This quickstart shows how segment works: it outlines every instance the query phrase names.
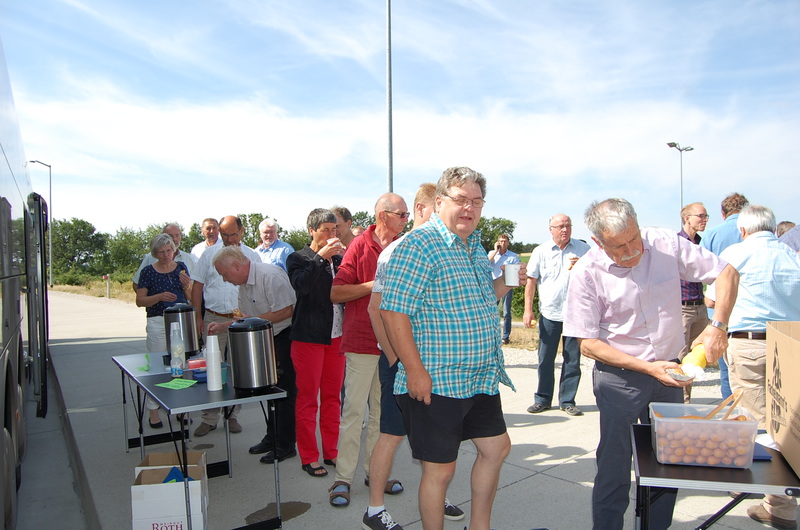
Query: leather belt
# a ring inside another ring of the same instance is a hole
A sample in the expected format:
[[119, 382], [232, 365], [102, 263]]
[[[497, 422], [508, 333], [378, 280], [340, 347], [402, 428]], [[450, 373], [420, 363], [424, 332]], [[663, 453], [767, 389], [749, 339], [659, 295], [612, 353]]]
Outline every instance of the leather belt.
[[222, 313], [216, 312], [205, 307], [205, 311], [222, 318], [232, 319], [236, 318], [233, 313]]
[[702, 300], [687, 300], [680, 302], [685, 306], [697, 306], [704, 305], [704, 301]]
[[766, 332], [753, 332], [737, 331], [728, 333], [728, 337], [731, 338], [747, 339], [756, 340], [766, 340]]

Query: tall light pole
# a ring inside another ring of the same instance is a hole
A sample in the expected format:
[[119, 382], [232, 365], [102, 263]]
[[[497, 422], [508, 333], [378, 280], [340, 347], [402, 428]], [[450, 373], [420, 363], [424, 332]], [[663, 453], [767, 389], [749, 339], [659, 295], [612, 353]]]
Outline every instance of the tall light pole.
[[386, 93], [387, 117], [388, 129], [388, 162], [387, 185], [389, 193], [393, 191], [393, 144], [392, 121], [392, 73], [391, 50], [391, 0], [386, 0], [387, 15], [386, 22], [387, 42], [386, 40], [387, 50], [386, 60], [387, 64], [386, 80], [387, 84]]
[[48, 167], [49, 175], [49, 188], [48, 211], [48, 259], [49, 285], [52, 289], [53, 285], [52, 253], [52, 234], [53, 228], [52, 221], [53, 223], [52, 208], [52, 170], [50, 165], [37, 160], [31, 160], [30, 163], [37, 163]]
[[684, 205], [683, 198], [683, 179], [682, 158], [683, 152], [687, 151], [693, 151], [694, 147], [688, 146], [681, 148], [679, 143], [673, 142], [667, 143], [668, 147], [677, 149], [680, 153], [680, 208], [682, 209]]

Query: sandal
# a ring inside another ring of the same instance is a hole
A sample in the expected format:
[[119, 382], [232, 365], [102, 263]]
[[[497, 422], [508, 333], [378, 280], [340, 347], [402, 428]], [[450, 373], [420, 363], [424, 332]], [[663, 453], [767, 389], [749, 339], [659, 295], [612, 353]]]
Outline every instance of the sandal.
[[328, 471], [322, 466], [315, 467], [310, 464], [304, 464], [300, 467], [312, 477], [318, 477], [320, 478], [328, 476]]
[[[395, 479], [391, 479], [386, 482], [384, 490], [384, 494], [395, 495], [399, 494], [404, 491], [404, 487], [400, 481]], [[365, 486], [369, 487], [369, 478], [367, 475], [364, 480]]]
[[349, 505], [350, 501], [350, 486], [347, 482], [341, 481], [335, 481], [329, 490], [329, 503], [335, 507], [345, 507]]
[[336, 463], [335, 460], [329, 459], [324, 459], [324, 464], [327, 465], [334, 467], [336, 467]]

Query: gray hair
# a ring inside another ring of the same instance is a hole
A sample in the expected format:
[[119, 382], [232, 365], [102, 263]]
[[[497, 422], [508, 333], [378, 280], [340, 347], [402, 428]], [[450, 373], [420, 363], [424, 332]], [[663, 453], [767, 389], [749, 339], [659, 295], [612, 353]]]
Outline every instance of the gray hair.
[[150, 252], [152, 257], [157, 258], [156, 252], [162, 247], [166, 245], [170, 246], [173, 252], [176, 250], [176, 247], [173, 240], [171, 236], [165, 233], [160, 233], [151, 239], [150, 244]]
[[636, 213], [633, 207], [627, 200], [619, 198], [610, 198], [601, 202], [595, 201], [588, 207], [584, 215], [584, 220], [587, 227], [597, 240], [603, 241], [603, 233], [607, 231], [616, 234], [623, 232], [628, 227], [630, 222], [638, 223]]
[[332, 210], [321, 208], [317, 208], [310, 212], [307, 219], [307, 228], [317, 231], [322, 223], [331, 223], [336, 224], [337, 222], [336, 216]]
[[263, 230], [264, 228], [268, 226], [270, 227], [274, 226], [278, 232], [280, 228], [278, 224], [274, 219], [270, 218], [264, 218], [258, 226], [259, 231]]
[[777, 228], [776, 218], [772, 210], [768, 207], [756, 205], [748, 205], [742, 209], [737, 220], [737, 228], [743, 229], [747, 235], [762, 231], [768, 231], [774, 233]]
[[447, 195], [451, 187], [463, 187], [465, 183], [473, 182], [478, 184], [480, 188], [482, 197], [485, 198], [486, 194], [486, 180], [482, 174], [467, 167], [452, 167], [445, 170], [436, 185], [436, 195], [441, 197]]
[[216, 267], [217, 265], [228, 266], [234, 263], [247, 264], [250, 260], [243, 253], [239, 246], [226, 246], [219, 250], [212, 259], [212, 266]]

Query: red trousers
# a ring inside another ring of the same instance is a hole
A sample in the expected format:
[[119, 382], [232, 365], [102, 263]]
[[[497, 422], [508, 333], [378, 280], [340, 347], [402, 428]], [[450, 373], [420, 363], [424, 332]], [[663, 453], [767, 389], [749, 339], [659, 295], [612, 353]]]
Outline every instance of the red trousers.
[[317, 414], [319, 410], [319, 426], [323, 459], [337, 459], [341, 409], [341, 391], [344, 377], [345, 357], [340, 351], [341, 338], [335, 338], [330, 345], [293, 341], [291, 348], [291, 356], [296, 374], [297, 395], [295, 408], [296, 422], [296, 440], [302, 464], [320, 462], [316, 433], [317, 429]]

